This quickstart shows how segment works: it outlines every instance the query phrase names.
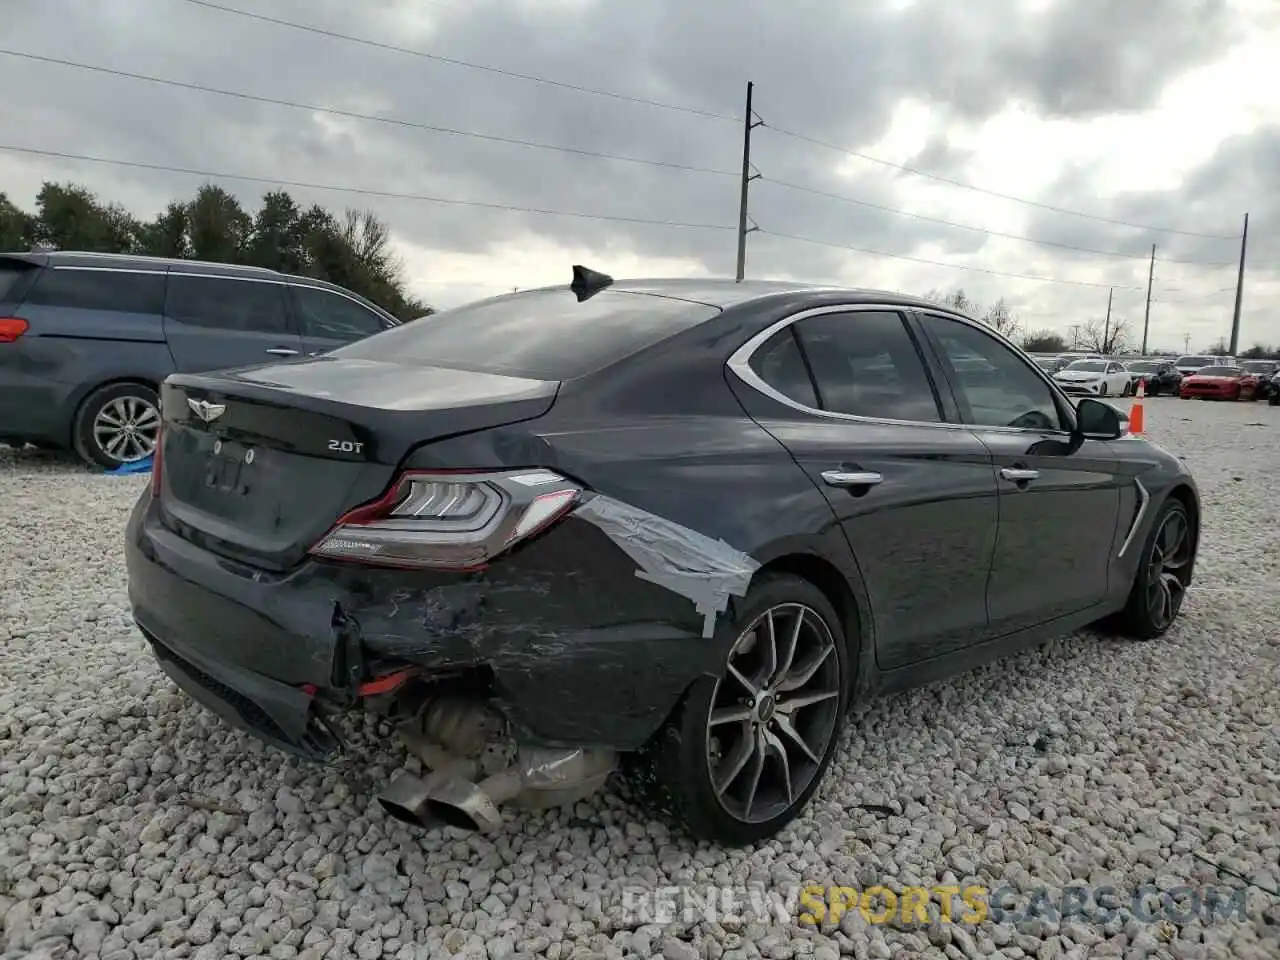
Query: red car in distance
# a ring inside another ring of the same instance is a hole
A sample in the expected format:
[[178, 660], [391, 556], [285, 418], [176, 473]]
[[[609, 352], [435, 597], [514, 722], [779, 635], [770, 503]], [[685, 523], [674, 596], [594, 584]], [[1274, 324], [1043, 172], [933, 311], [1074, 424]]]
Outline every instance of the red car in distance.
[[1200, 369], [1195, 373], [1182, 379], [1178, 393], [1182, 399], [1197, 398], [1201, 399], [1254, 400], [1258, 394], [1259, 386], [1259, 379], [1239, 366], [1211, 366]]

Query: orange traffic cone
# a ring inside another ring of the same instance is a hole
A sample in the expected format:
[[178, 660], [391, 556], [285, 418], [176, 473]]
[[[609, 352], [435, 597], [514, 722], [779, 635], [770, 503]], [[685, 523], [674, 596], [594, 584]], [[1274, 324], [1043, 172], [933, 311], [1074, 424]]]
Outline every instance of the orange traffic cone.
[[1144, 430], [1144, 409], [1143, 400], [1145, 396], [1145, 379], [1139, 379], [1135, 392], [1129, 416], [1129, 434], [1134, 435], [1142, 435]]

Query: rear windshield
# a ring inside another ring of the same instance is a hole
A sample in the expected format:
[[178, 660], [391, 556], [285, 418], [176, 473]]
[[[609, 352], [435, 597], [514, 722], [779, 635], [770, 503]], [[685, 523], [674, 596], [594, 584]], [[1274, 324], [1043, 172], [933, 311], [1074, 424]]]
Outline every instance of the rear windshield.
[[716, 316], [719, 308], [666, 298], [606, 290], [580, 303], [567, 287], [511, 294], [431, 315], [333, 351], [332, 356], [438, 366], [543, 380], [565, 380], [585, 375]]
[[1127, 367], [1130, 371], [1139, 372], [1154, 372], [1161, 368], [1164, 364], [1146, 361], [1130, 362]]
[[1275, 361], [1246, 361], [1240, 365], [1246, 370], [1250, 372], [1269, 372], [1275, 369], [1276, 365]]
[[1237, 376], [1241, 374], [1241, 369], [1237, 367], [1221, 366], [1212, 366], [1203, 368], [1198, 371], [1199, 375], [1220, 377], [1225, 376]]
[[1180, 367], [1190, 367], [1194, 366], [1198, 367], [1210, 365], [1214, 363], [1214, 359], [1210, 357], [1196, 356], [1186, 356], [1179, 359], [1176, 365]]
[[1105, 371], [1107, 365], [1104, 361], [1094, 360], [1078, 360], [1069, 364], [1066, 369], [1080, 371]]

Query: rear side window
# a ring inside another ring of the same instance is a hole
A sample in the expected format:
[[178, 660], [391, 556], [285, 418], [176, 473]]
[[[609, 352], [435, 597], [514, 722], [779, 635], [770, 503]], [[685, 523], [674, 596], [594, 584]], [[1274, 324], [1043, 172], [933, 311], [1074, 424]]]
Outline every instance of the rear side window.
[[568, 288], [513, 294], [434, 314], [333, 352], [333, 356], [433, 365], [542, 380], [567, 380], [594, 372], [633, 353], [708, 320], [720, 311], [715, 307], [656, 296], [605, 290], [580, 303]]
[[169, 318], [191, 325], [243, 332], [280, 333], [287, 331], [289, 326], [286, 312], [284, 286], [278, 283], [209, 277], [170, 275], [165, 313]]
[[792, 328], [788, 326], [774, 335], [752, 354], [750, 366], [763, 382], [784, 396], [798, 403], [811, 408], [819, 408], [819, 402], [809, 373]]
[[17, 297], [30, 274], [39, 268], [0, 261], [0, 303]]
[[45, 269], [29, 291], [24, 303], [30, 305], [141, 314], [158, 314], [163, 312], [165, 277], [157, 273], [142, 273], [111, 270], [59, 267]]
[[302, 336], [348, 341], [359, 339], [387, 329], [387, 325], [380, 316], [358, 303], [348, 298], [324, 289], [296, 286], [291, 288], [297, 311], [300, 330]]
[[928, 374], [901, 315], [891, 312], [851, 311], [847, 313], [822, 314], [801, 320], [793, 325], [813, 372], [823, 410], [865, 417], [922, 422], [941, 422], [942, 416]]

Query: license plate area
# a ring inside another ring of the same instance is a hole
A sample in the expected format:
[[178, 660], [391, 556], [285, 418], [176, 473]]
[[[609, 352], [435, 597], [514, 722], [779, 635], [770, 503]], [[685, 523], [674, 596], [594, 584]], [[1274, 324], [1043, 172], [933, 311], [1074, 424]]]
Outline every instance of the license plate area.
[[204, 487], [222, 494], [240, 497], [249, 494], [256, 473], [253, 469], [256, 452], [253, 447], [217, 439], [206, 459], [204, 474]]

